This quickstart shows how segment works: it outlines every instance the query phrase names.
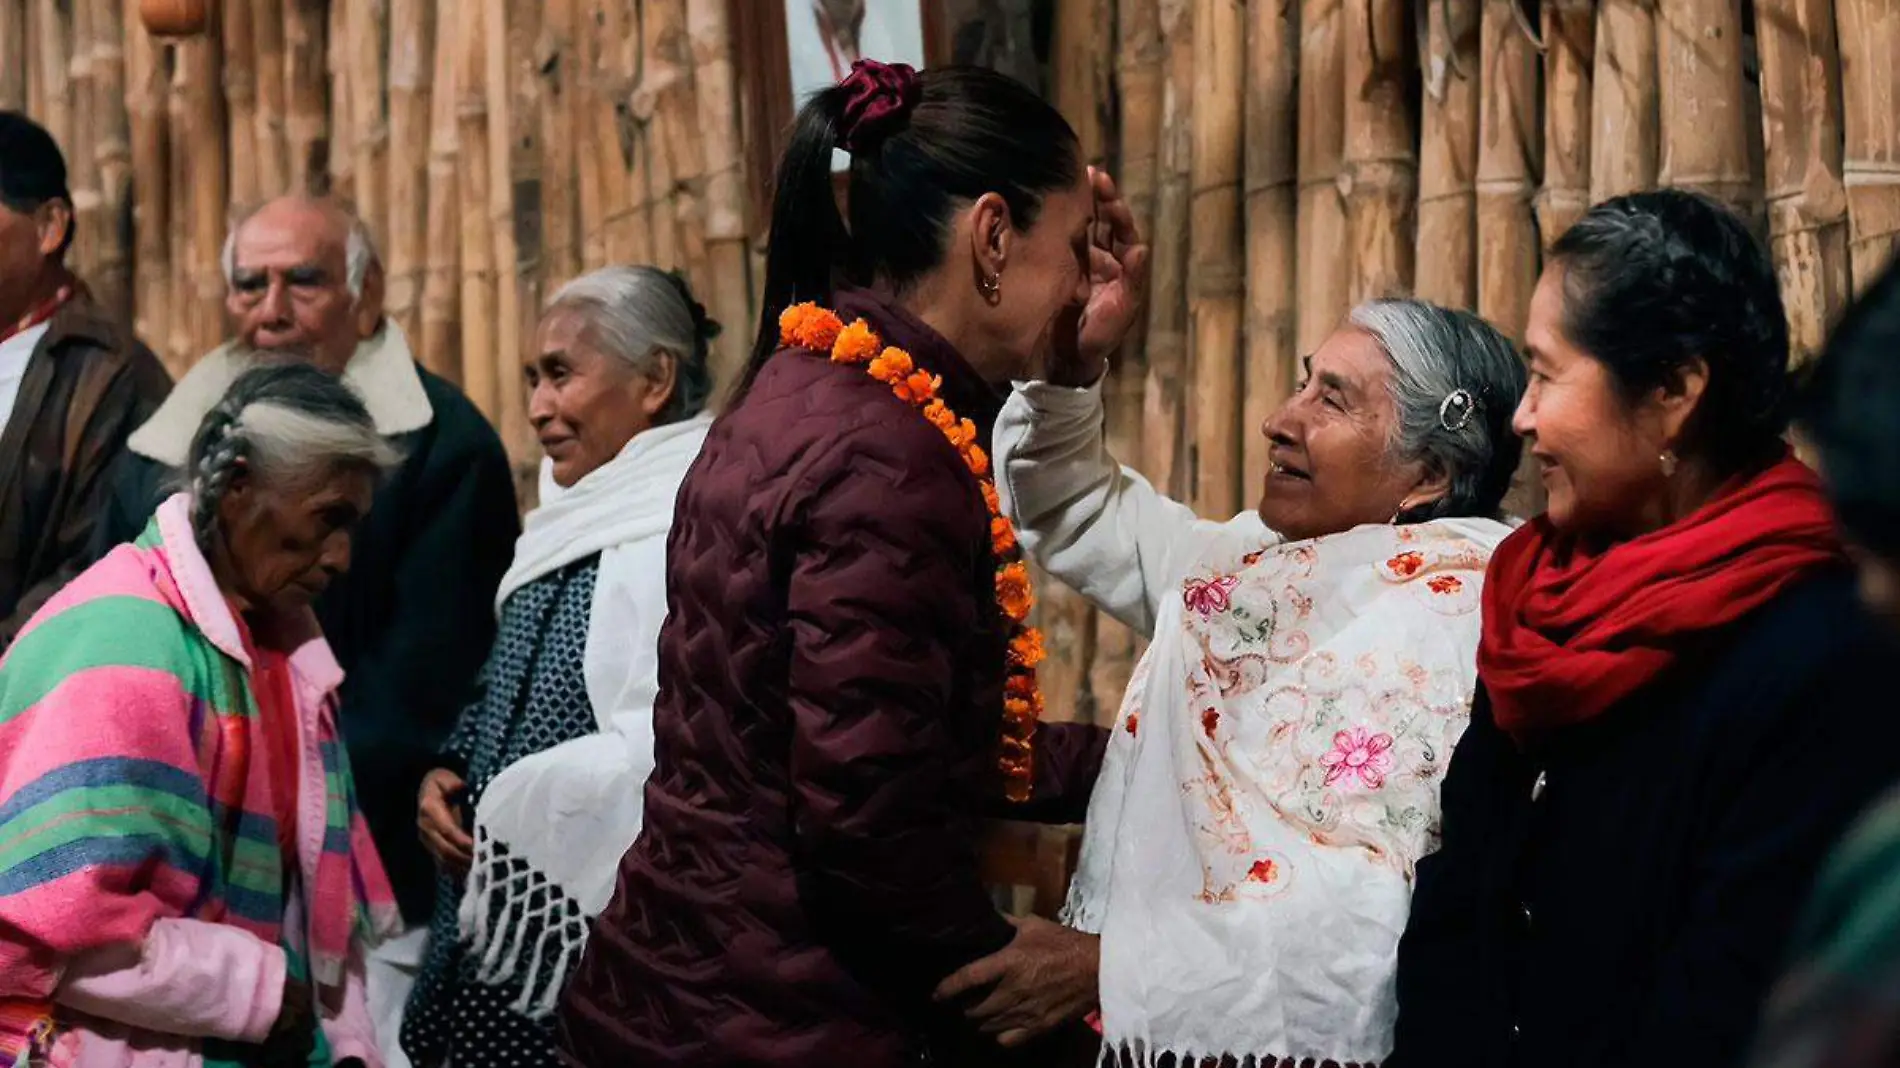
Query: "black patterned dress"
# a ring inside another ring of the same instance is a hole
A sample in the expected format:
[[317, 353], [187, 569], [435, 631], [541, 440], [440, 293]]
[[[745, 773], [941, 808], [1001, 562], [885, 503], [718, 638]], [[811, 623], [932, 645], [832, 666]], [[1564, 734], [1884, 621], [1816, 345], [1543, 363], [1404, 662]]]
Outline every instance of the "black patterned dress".
[[[495, 777], [516, 761], [599, 729], [586, 692], [582, 666], [599, 563], [597, 553], [535, 580], [512, 593], [504, 605], [498, 635], [483, 671], [482, 695], [464, 711], [444, 750], [444, 765], [461, 771], [468, 784], [471, 812]], [[475, 965], [464, 950], [458, 919], [464, 880], [444, 874], [438, 877], [438, 894], [425, 964], [408, 1003], [401, 1034], [402, 1048], [418, 1068], [531, 1068], [557, 1064], [551, 1021], [530, 1019], [512, 1010], [521, 988], [514, 984], [495, 986], [474, 981]]]

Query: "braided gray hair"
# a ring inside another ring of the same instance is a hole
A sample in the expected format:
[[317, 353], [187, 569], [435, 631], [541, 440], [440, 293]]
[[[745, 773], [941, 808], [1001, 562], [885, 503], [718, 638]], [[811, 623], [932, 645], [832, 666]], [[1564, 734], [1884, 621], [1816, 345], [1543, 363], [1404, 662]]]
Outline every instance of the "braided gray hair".
[[192, 441], [186, 467], [186, 486], [192, 498], [192, 525], [201, 547], [208, 548], [214, 539], [220, 506], [239, 470], [247, 470], [266, 483], [295, 485], [330, 473], [340, 466], [365, 468], [380, 477], [401, 461], [400, 453], [381, 437], [359, 396], [340, 380], [304, 362], [276, 362], [259, 365], [241, 374], [205, 417]]

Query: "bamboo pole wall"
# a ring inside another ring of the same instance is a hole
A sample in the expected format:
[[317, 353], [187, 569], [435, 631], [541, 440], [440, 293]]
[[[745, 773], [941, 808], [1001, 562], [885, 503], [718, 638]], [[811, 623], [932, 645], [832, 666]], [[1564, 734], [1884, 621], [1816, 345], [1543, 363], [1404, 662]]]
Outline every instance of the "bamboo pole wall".
[[[1703, 190], [1742, 210], [1774, 251], [1798, 358], [1813, 352], [1854, 288], [1869, 283], [1900, 237], [1900, 0], [1032, 0], [1053, 30], [1046, 89], [1078, 129], [1086, 159], [1113, 171], [1153, 248], [1148, 310], [1106, 387], [1110, 444], [1165, 491], [1222, 517], [1253, 505], [1267, 462], [1261, 424], [1297, 381], [1299, 358], [1324, 342], [1355, 299], [1398, 292], [1477, 309], [1517, 337], [1548, 245], [1593, 201], [1670, 182]], [[738, 58], [748, 0], [270, 0], [225, 4], [209, 38], [154, 42], [137, 23], [138, 0], [0, 0], [0, 107], [26, 107], [68, 150], [80, 225], [74, 263], [178, 373], [223, 336], [220, 251], [232, 208], [290, 189], [349, 195], [371, 223], [385, 256], [389, 309], [426, 365], [463, 385], [524, 463], [532, 459], [517, 365], [545, 296], [581, 270], [616, 261], [682, 268], [726, 329], [715, 370], [729, 375], [752, 329], [757, 260], [753, 144], [740, 138], [748, 66]], [[1054, 715], [1111, 713], [1140, 646], [1133, 635], [1056, 591], [1039, 610], [1051, 636]]]
[[[216, 4], [213, 25], [198, 38], [154, 40], [143, 29], [136, 0], [0, 0], [0, 108], [23, 108], [48, 127], [67, 153], [78, 226], [72, 262], [178, 374], [224, 338], [222, 248], [231, 215], [290, 191], [332, 192], [349, 198], [377, 240], [386, 266], [386, 306], [426, 365], [462, 384], [524, 465], [533, 458], [517, 364], [547, 293], [580, 270], [583, 241], [623, 260], [683, 269], [727, 332], [716, 346], [716, 373], [730, 372], [755, 316], [728, 0], [555, 0], [537, 5], [494, 0], [257, 0]], [[582, 185], [596, 195], [581, 218]]]

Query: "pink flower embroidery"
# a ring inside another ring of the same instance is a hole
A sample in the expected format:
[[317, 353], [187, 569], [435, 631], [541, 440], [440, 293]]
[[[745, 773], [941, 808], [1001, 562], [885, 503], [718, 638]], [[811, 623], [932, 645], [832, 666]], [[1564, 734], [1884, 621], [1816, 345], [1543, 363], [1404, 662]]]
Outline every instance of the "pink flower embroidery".
[[1205, 618], [1215, 614], [1225, 612], [1231, 605], [1230, 592], [1239, 584], [1236, 576], [1221, 576], [1211, 580], [1190, 579], [1184, 583], [1183, 602], [1189, 610], [1198, 612]]
[[1355, 776], [1369, 789], [1380, 789], [1395, 760], [1391, 751], [1395, 740], [1389, 733], [1374, 734], [1362, 726], [1335, 733], [1333, 749], [1321, 757], [1320, 763], [1329, 769], [1324, 781], [1325, 786], [1331, 786], [1344, 779]]
[[1131, 712], [1127, 718], [1125, 725], [1126, 732], [1131, 736], [1137, 735], [1139, 726], [1139, 713]]
[[1210, 740], [1214, 739], [1220, 718], [1220, 713], [1213, 709], [1205, 709], [1202, 714], [1202, 723], [1205, 734]]
[[1278, 878], [1278, 867], [1272, 859], [1262, 859], [1254, 862], [1251, 866], [1246, 877], [1248, 881], [1265, 884], [1274, 883]]
[[1409, 550], [1401, 552], [1388, 560], [1386, 566], [1395, 575], [1401, 578], [1408, 578], [1416, 574], [1424, 566], [1424, 559], [1421, 553]]
[[1458, 577], [1447, 575], [1441, 575], [1428, 580], [1427, 586], [1433, 593], [1441, 595], [1451, 595], [1460, 592], [1463, 588], [1463, 583]]

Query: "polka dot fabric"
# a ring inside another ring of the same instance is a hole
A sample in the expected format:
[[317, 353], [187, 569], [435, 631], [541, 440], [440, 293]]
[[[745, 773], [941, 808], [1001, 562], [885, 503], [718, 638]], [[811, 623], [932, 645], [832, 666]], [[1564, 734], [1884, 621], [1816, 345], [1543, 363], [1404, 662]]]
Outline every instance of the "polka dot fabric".
[[[464, 764], [473, 808], [496, 775], [520, 759], [596, 731], [597, 723], [585, 690], [582, 663], [599, 560], [596, 554], [528, 584], [513, 593], [505, 604], [496, 642], [484, 670], [482, 697], [466, 710], [444, 750], [450, 762]], [[424, 968], [408, 1005], [401, 1036], [403, 1050], [419, 1068], [532, 1068], [556, 1065], [552, 1021], [528, 1019], [509, 1008], [521, 992], [515, 985], [489, 986], [473, 981], [474, 964], [464, 952], [458, 918], [463, 881], [445, 874], [438, 877], [438, 896]]]

